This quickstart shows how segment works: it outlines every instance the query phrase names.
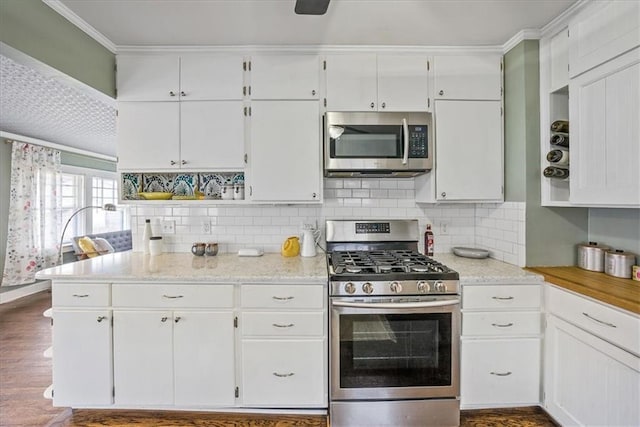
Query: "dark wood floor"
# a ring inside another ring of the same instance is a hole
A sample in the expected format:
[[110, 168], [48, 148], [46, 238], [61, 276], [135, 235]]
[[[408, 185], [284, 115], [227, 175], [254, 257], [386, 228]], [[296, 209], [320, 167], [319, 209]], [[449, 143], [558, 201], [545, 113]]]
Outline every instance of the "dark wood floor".
[[[43, 351], [51, 345], [51, 329], [49, 319], [42, 316], [43, 311], [51, 306], [51, 294], [45, 291], [16, 301], [0, 305], [0, 426], [23, 427], [31, 426], [62, 427], [133, 426], [156, 427], [164, 426], [259, 427], [326, 427], [329, 423], [326, 416], [305, 417], [245, 414], [223, 414], [184, 412], [92, 410], [71, 410], [67, 408], [53, 408], [50, 400], [43, 398], [43, 392], [51, 382], [51, 360], [43, 357]], [[461, 427], [551, 427], [556, 425], [541, 408], [518, 408], [510, 409], [461, 411]]]

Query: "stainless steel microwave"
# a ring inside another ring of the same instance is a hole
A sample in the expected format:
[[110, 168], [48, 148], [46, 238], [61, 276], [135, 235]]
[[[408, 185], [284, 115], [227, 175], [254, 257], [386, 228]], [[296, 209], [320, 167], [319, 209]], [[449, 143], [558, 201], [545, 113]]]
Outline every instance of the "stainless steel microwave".
[[327, 112], [324, 117], [324, 169], [326, 177], [410, 177], [428, 172], [433, 166], [433, 132], [432, 117], [430, 113], [368, 112]]

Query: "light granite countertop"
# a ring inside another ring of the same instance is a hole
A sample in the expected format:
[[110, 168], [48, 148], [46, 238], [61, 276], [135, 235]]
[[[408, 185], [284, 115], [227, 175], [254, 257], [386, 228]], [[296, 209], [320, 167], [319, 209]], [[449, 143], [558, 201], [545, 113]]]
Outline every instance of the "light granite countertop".
[[[257, 282], [280, 283], [327, 283], [327, 270], [324, 252], [310, 258], [298, 257], [286, 258], [276, 253], [267, 253], [260, 257], [240, 257], [235, 254], [221, 254], [211, 257], [196, 257], [189, 253], [167, 253], [157, 256], [152, 256], [130, 251], [106, 255], [40, 271], [35, 276], [39, 279], [78, 281], [176, 282], [203, 282], [214, 283]], [[459, 272], [462, 285], [481, 284], [505, 284], [534, 283], [543, 281], [543, 276], [522, 269], [516, 266], [492, 259], [470, 259], [458, 257], [452, 254], [437, 253], [433, 258]]]

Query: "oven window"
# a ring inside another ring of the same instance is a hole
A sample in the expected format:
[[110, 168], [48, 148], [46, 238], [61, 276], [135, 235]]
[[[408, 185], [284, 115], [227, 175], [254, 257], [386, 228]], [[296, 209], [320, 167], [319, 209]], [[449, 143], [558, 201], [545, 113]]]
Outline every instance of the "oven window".
[[360, 126], [344, 126], [344, 133], [336, 139], [330, 139], [331, 158], [402, 158], [401, 127], [397, 126], [383, 125], [362, 125]]
[[340, 388], [420, 387], [429, 386], [449, 386], [452, 381], [451, 329], [452, 313], [434, 313], [430, 314], [390, 314], [384, 315], [370, 314], [354, 315], [340, 314]]

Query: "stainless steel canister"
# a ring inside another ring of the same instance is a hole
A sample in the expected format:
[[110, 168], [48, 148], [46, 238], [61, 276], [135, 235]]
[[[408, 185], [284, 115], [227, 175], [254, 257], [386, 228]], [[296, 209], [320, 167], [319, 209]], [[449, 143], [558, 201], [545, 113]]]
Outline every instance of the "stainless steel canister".
[[611, 248], [604, 245], [600, 245], [596, 242], [590, 242], [586, 243], [577, 244], [578, 252], [578, 267], [587, 270], [600, 272], [604, 272], [605, 268], [605, 262], [604, 260], [605, 252]]
[[631, 278], [632, 274], [632, 267], [635, 263], [636, 258], [635, 254], [621, 250], [610, 250], [605, 253], [605, 273], [608, 275], [621, 278]]

